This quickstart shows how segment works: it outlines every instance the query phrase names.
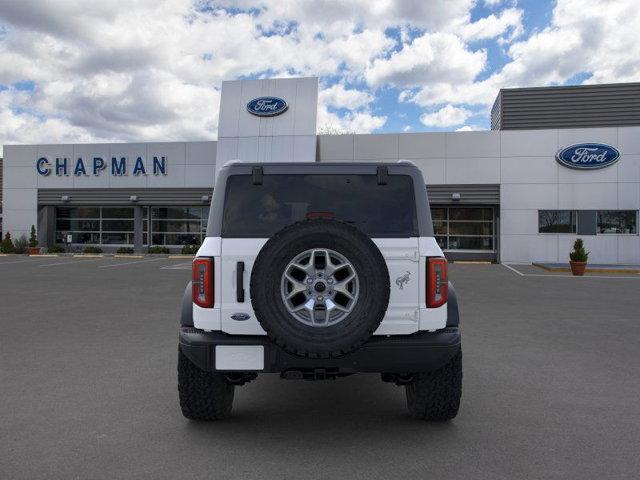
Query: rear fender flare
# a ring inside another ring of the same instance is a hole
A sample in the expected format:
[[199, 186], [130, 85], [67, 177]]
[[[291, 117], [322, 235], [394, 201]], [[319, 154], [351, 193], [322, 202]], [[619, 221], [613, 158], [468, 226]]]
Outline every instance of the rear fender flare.
[[192, 282], [189, 282], [186, 287], [184, 292], [183, 297], [181, 308], [180, 321], [180, 325], [183, 326], [193, 327], [193, 314], [192, 291]]
[[447, 320], [446, 327], [455, 327], [459, 326], [460, 321], [459, 316], [459, 310], [457, 296], [453, 284], [450, 282], [448, 282], [448, 288], [447, 311]]

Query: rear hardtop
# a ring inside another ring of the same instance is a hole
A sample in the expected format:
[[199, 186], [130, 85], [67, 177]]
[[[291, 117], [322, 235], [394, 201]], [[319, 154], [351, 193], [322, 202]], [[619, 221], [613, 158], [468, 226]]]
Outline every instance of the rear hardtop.
[[[409, 236], [433, 237], [433, 229], [424, 178], [418, 167], [411, 163], [402, 161], [394, 163], [335, 162], [291, 163], [280, 162], [268, 163], [255, 163], [235, 162], [225, 165], [218, 173], [214, 190], [207, 231], [207, 237], [225, 237], [224, 221], [225, 208], [229, 208], [228, 198], [230, 185], [235, 182], [234, 176], [242, 176], [242, 191], [251, 196], [253, 186], [260, 187], [265, 181], [265, 177], [278, 175], [282, 177], [327, 175], [334, 176], [352, 176], [361, 177], [369, 185], [376, 185], [375, 189], [369, 188], [367, 191], [368, 199], [354, 198], [357, 194], [344, 194], [341, 198], [343, 203], [366, 200], [373, 205], [382, 198], [394, 195], [393, 185], [402, 177], [408, 177], [413, 195], [396, 198], [396, 208], [393, 215], [389, 215], [389, 222], [396, 220], [396, 216], [408, 211], [415, 215], [414, 225]], [[257, 236], [251, 235], [233, 234], [228, 236]], [[395, 236], [392, 232], [378, 236]], [[288, 192], [290, 201], [292, 193]]]

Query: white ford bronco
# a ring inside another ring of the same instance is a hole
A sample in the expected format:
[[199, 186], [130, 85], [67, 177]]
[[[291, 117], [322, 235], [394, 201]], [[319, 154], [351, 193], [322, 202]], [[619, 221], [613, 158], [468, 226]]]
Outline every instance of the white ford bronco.
[[178, 376], [179, 395], [183, 416], [196, 420], [218, 420], [230, 415], [235, 387], [254, 379], [259, 373], [279, 373], [283, 379], [331, 379], [357, 373], [381, 373], [382, 380], [405, 386], [408, 408], [413, 417], [428, 420], [450, 420], [457, 415], [461, 393], [462, 370], [458, 307], [455, 293], [447, 278], [447, 262], [434, 237], [425, 184], [420, 169], [408, 162], [392, 163], [229, 163], [220, 170], [215, 187], [206, 238], [193, 261], [192, 280], [185, 290], [180, 321]]

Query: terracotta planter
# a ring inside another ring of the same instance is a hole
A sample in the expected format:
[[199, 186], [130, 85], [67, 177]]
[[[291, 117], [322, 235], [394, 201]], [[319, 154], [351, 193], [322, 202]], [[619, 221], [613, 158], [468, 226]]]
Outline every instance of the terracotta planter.
[[575, 276], [583, 276], [586, 268], [587, 262], [571, 261], [570, 260], [570, 265], [572, 273]]
[[28, 250], [29, 255], [38, 255], [40, 252], [40, 247], [29, 247]]

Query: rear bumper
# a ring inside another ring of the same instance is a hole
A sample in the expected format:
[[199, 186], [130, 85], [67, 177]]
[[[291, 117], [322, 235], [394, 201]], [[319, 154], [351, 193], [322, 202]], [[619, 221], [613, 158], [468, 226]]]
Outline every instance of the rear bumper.
[[273, 343], [265, 336], [254, 336], [232, 335], [220, 332], [207, 332], [191, 327], [180, 327], [179, 344], [183, 353], [202, 370], [215, 371], [215, 348], [222, 345], [241, 346], [262, 346], [264, 350], [264, 369], [257, 371], [269, 373], [323, 371], [329, 374], [340, 374], [373, 372], [380, 373], [400, 373], [432, 371], [446, 364], [461, 348], [461, 336], [458, 327], [450, 327], [434, 332], [419, 332], [411, 335], [383, 336], [375, 336], [357, 350], [340, 358], [326, 359], [303, 358], [288, 353]]

